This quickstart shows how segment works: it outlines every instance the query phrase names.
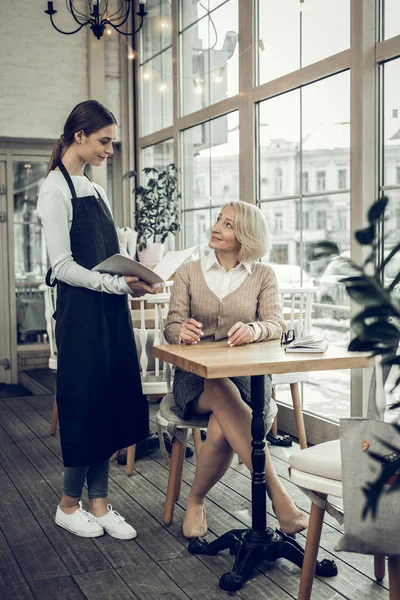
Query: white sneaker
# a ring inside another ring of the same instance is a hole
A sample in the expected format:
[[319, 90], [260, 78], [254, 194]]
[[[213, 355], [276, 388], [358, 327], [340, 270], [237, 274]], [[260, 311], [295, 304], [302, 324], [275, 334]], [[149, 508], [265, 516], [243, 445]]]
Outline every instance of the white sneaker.
[[55, 520], [56, 524], [65, 529], [78, 536], [85, 537], [98, 537], [104, 535], [104, 529], [89, 512], [85, 511], [82, 507], [82, 502], [79, 500], [79, 507], [73, 514], [65, 514], [58, 505]]
[[94, 517], [99, 525], [101, 525], [110, 536], [120, 539], [131, 539], [136, 538], [137, 534], [136, 530], [130, 525], [126, 523], [125, 518], [121, 516], [118, 512], [114, 511], [111, 504], [107, 504], [108, 513], [101, 517]]

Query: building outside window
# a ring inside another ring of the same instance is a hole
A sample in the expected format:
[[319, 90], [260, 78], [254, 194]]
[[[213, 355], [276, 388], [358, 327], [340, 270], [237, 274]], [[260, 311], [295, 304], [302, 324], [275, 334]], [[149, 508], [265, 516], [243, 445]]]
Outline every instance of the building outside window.
[[305, 193], [309, 192], [309, 173], [307, 172], [303, 172], [302, 175], [302, 192]]
[[279, 212], [274, 214], [274, 232], [277, 233], [282, 231], [283, 229], [283, 213]]
[[274, 171], [274, 172], [275, 192], [278, 193], [282, 192], [282, 171], [280, 168], [276, 168]]
[[317, 211], [316, 216], [317, 222], [316, 229], [321, 230], [327, 229], [326, 228], [326, 212], [324, 211]]
[[316, 174], [316, 187], [317, 191], [324, 191], [326, 188], [326, 172], [324, 171], [317, 171]]
[[338, 189], [346, 189], [347, 187], [347, 173], [346, 169], [339, 169], [338, 172]]

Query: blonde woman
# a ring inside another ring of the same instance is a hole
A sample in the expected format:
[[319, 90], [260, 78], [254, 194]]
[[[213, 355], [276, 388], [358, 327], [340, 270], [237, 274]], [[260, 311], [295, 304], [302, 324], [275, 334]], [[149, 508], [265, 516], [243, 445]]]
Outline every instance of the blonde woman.
[[[285, 327], [278, 299], [276, 279], [272, 268], [257, 261], [268, 252], [269, 240], [268, 228], [263, 214], [256, 206], [243, 202], [231, 202], [223, 206], [212, 229], [208, 257], [185, 264], [176, 274], [165, 332], [167, 342], [189, 344], [225, 340], [229, 347], [279, 338]], [[206, 515], [204, 503], [205, 496], [227, 471], [235, 451], [251, 472], [251, 432], [250, 377], [234, 377], [209, 380], [176, 368], [173, 389], [175, 404], [174, 410], [182, 418], [190, 418], [193, 413], [210, 414], [207, 435], [198, 459], [192, 489], [189, 496], [183, 529], [186, 538], [205, 536], [207, 529]], [[299, 532], [309, 526], [306, 517], [295, 505], [277, 477], [267, 449], [265, 470], [266, 488], [282, 531], [288, 534]], [[270, 376], [265, 376], [265, 403], [266, 425], [268, 431], [277, 410], [271, 397], [272, 385]]]

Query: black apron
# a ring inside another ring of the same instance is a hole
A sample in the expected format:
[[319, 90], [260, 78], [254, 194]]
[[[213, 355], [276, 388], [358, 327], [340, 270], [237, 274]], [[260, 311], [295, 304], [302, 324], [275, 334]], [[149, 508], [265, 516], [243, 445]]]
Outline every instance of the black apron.
[[[56, 340], [58, 356], [57, 381], [57, 402], [59, 414], [60, 435], [64, 466], [69, 467], [88, 465], [110, 458], [115, 451], [136, 443], [148, 436], [149, 422], [148, 404], [143, 395], [138, 361], [127, 296], [94, 291], [83, 287], [75, 287], [63, 282], [58, 282], [56, 313]], [[91, 269], [97, 264], [119, 251], [119, 242], [113, 219], [105, 203], [96, 190], [97, 196], [77, 197], [73, 183], [62, 162], [57, 165], [66, 179], [72, 195], [73, 218], [70, 233], [71, 248], [74, 261], [86, 269]]]

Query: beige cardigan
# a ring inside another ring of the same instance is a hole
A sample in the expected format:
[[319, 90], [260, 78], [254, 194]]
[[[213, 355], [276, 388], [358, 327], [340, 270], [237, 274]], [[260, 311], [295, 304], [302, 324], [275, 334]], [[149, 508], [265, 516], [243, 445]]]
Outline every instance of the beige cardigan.
[[260, 263], [255, 263], [252, 272], [238, 288], [220, 300], [207, 286], [201, 267], [200, 260], [185, 263], [178, 271], [175, 276], [167, 322], [164, 332], [167, 343], [179, 343], [179, 331], [184, 320], [191, 317], [202, 323], [204, 335], [201, 339], [202, 342], [218, 341], [227, 338], [228, 331], [238, 320], [248, 324], [258, 322], [263, 330], [258, 341], [279, 338], [285, 329], [282, 312], [278, 297], [278, 287], [274, 271], [270, 266]]

